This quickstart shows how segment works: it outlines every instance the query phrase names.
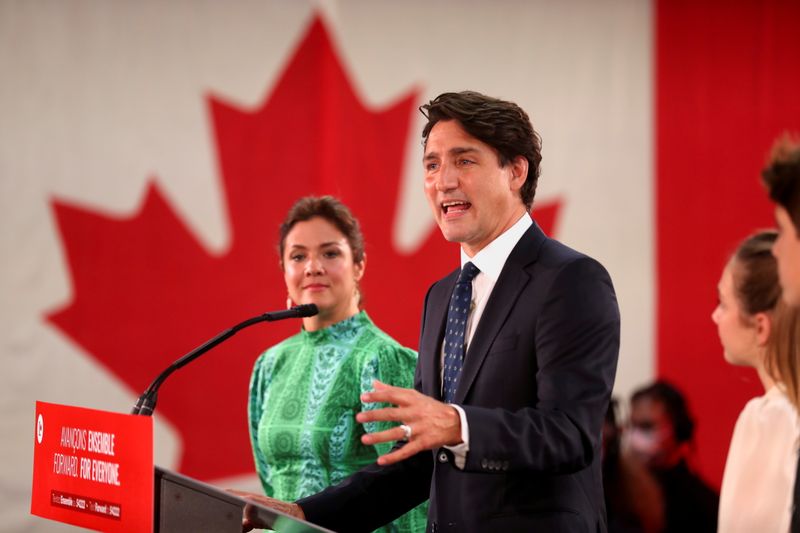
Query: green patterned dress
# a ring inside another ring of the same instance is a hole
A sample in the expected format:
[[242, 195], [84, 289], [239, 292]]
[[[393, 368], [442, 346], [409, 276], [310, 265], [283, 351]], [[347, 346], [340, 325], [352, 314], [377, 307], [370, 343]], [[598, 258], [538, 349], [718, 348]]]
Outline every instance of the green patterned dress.
[[[388, 452], [393, 443], [366, 446], [359, 441], [365, 430], [372, 432], [393, 427], [394, 423], [356, 423], [356, 412], [383, 406], [361, 403], [359, 394], [372, 389], [373, 379], [401, 387], [412, 388], [417, 356], [413, 350], [403, 347], [375, 326], [364, 311], [324, 329], [312, 332], [303, 330], [263, 353], [256, 361], [250, 384], [249, 426], [256, 467], [266, 495], [289, 502], [313, 494], [341, 481], [362, 467], [374, 462], [378, 455]], [[427, 504], [423, 504], [378, 531], [423, 532], [426, 526]]]

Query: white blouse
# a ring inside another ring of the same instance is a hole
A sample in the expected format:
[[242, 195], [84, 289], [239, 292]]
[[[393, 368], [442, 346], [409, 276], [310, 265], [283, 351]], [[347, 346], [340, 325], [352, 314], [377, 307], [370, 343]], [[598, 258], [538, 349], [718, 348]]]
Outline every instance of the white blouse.
[[718, 533], [789, 532], [793, 492], [798, 456], [798, 440], [800, 436], [800, 422], [796, 411], [786, 396], [779, 388], [774, 386], [763, 395], [750, 400], [740, 414], [736, 423], [730, 445], [721, 487], [718, 529]]

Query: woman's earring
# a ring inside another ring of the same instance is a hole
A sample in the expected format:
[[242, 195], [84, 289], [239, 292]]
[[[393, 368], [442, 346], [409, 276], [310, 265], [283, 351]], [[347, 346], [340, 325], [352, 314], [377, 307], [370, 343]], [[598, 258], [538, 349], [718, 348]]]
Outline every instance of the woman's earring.
[[286, 307], [287, 309], [291, 309], [293, 306], [293, 302], [290, 296], [288, 294], [287, 296], [286, 303]]

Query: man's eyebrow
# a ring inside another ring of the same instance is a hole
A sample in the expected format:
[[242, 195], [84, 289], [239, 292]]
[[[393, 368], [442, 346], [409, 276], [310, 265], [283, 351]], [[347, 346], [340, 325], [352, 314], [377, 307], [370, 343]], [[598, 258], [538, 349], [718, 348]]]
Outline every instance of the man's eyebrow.
[[[461, 155], [467, 153], [476, 152], [479, 150], [474, 147], [455, 147], [448, 150], [448, 155]], [[436, 159], [440, 157], [438, 152], [429, 152], [424, 155], [423, 160], [427, 160]]]
[[473, 152], [477, 152], [478, 150], [477, 148], [473, 147], [454, 147], [448, 151], [449, 154], [454, 155], [460, 155], [466, 153]]

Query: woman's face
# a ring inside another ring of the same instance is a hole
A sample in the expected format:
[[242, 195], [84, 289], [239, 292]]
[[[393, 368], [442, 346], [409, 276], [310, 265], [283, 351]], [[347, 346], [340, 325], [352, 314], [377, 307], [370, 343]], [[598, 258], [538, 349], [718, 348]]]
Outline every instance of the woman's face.
[[363, 275], [364, 263], [354, 263], [352, 250], [345, 236], [331, 223], [320, 217], [316, 217], [296, 223], [285, 237], [283, 263], [285, 281], [290, 298], [296, 304], [316, 304], [320, 311], [319, 318], [327, 325], [343, 320], [358, 312], [357, 283]]
[[713, 322], [717, 325], [718, 333], [726, 361], [733, 365], [756, 366], [760, 351], [758, 333], [755, 320], [744, 313], [735, 294], [733, 272], [733, 263], [729, 263], [724, 270], [718, 284], [718, 304], [711, 316]]
[[638, 460], [649, 468], [660, 469], [670, 468], [676, 464], [681, 457], [680, 452], [680, 446], [676, 438], [673, 425], [665, 406], [661, 401], [648, 397], [642, 397], [631, 404], [631, 409], [629, 425], [625, 433], [626, 448]]

